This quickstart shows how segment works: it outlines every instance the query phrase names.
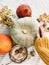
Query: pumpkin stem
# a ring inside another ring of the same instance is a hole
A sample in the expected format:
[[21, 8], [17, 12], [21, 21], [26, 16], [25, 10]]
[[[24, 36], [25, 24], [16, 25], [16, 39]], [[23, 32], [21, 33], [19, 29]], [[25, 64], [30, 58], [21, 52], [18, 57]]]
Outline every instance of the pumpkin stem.
[[27, 30], [26, 31], [25, 29], [21, 31], [25, 34], [27, 34]]

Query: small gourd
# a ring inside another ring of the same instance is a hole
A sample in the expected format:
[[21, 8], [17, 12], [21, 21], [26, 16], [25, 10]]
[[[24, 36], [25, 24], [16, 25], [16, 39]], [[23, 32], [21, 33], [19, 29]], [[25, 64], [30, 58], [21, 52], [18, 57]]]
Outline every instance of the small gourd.
[[21, 18], [16, 21], [13, 26], [10, 30], [10, 34], [12, 38], [15, 43], [16, 44], [17, 44], [21, 45], [25, 47], [29, 47], [34, 45], [34, 43], [36, 35], [39, 31], [39, 24], [34, 18], [30, 17], [23, 17], [25, 18]]

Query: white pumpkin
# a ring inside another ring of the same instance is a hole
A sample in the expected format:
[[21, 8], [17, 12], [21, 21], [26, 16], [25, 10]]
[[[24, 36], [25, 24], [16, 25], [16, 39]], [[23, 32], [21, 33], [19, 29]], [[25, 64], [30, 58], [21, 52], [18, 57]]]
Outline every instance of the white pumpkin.
[[36, 33], [40, 32], [39, 31], [39, 24], [34, 18], [30, 17], [23, 17], [25, 18], [21, 18], [16, 21], [18, 22], [15, 22], [14, 26], [13, 24], [13, 28], [11, 28], [10, 32], [11, 36], [15, 43], [21, 45], [25, 47], [29, 47], [33, 45], [34, 45], [35, 37], [36, 37]]

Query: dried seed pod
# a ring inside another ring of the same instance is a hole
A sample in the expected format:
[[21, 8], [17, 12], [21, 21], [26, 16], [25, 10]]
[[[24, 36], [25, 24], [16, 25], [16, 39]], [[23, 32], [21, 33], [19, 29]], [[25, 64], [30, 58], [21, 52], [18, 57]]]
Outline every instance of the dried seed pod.
[[49, 27], [46, 28], [49, 30]]
[[44, 13], [40, 15], [38, 20], [41, 21], [45, 22], [49, 22], [49, 15], [48, 15], [45, 13]]
[[42, 26], [45, 28], [47, 25], [45, 21], [44, 24]]
[[13, 62], [20, 63], [26, 59], [28, 54], [27, 49], [26, 48], [19, 45], [17, 45], [13, 47], [9, 55], [10, 55], [10, 58]]
[[37, 19], [38, 22], [41, 22], [39, 21], [41, 20]]

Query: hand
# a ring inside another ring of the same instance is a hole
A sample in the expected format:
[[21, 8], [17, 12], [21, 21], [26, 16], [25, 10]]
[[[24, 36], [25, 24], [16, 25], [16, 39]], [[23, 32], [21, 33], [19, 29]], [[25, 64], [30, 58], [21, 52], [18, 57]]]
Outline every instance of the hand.
[[44, 29], [41, 25], [39, 28], [39, 34], [38, 32], [36, 36], [37, 38], [44, 37], [45, 37], [44, 33]]
[[49, 65], [49, 40], [46, 36], [45, 38], [44, 32], [44, 28], [41, 26], [39, 29], [40, 33], [37, 34], [37, 38], [35, 42], [35, 48], [41, 58], [46, 64], [47, 65]]

